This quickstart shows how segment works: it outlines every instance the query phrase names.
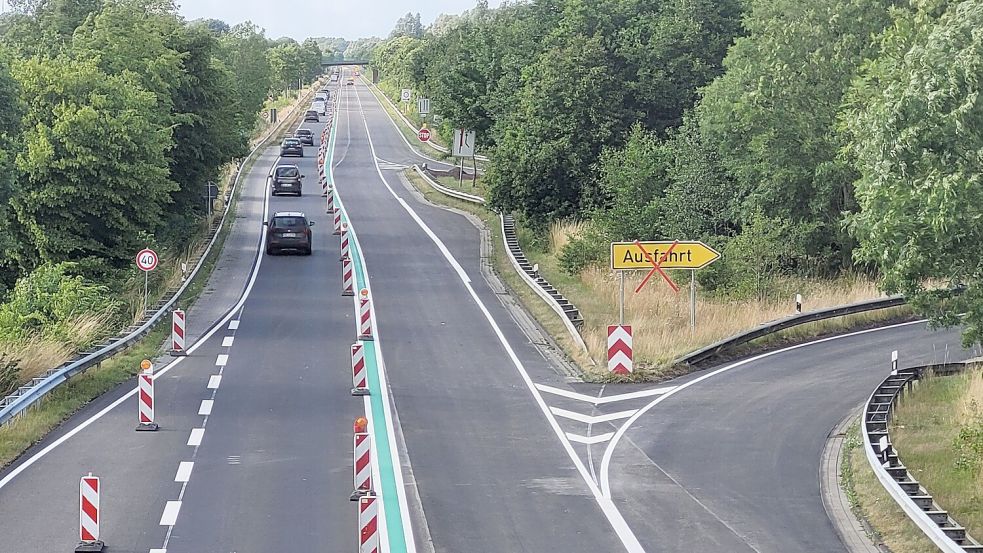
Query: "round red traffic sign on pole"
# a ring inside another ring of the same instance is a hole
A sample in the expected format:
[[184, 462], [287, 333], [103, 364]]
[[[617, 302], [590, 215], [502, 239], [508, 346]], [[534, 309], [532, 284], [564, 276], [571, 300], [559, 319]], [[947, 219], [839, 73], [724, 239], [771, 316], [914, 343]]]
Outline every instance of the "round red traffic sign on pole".
[[154, 270], [158, 264], [158, 257], [155, 251], [151, 249], [143, 249], [136, 255], [136, 263], [139, 269], [148, 272]]
[[421, 142], [428, 142], [431, 137], [431, 131], [426, 128], [421, 128], [418, 132], [418, 137]]

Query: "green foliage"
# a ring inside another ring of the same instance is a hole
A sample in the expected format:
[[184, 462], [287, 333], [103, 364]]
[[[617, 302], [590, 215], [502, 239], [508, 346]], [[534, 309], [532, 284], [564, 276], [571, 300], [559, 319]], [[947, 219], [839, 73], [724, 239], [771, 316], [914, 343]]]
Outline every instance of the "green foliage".
[[0, 396], [5, 396], [15, 390], [20, 383], [20, 377], [19, 360], [9, 358], [6, 355], [0, 354]]
[[563, 247], [558, 256], [561, 268], [570, 275], [577, 275], [586, 268], [604, 263], [609, 259], [609, 244], [612, 240], [607, 236], [603, 235], [596, 226], [591, 225], [578, 236], [572, 237]]
[[389, 38], [406, 37], [420, 39], [423, 35], [423, 28], [420, 14], [407, 13], [396, 22], [394, 29], [390, 33]]
[[71, 263], [45, 263], [28, 275], [18, 280], [6, 303], [0, 306], [0, 341], [11, 342], [23, 340], [33, 336], [41, 336], [58, 339], [65, 339], [73, 335], [70, 326], [81, 316], [95, 314], [99, 315], [113, 313], [119, 308], [120, 303], [112, 298], [110, 290], [104, 286], [96, 284], [72, 273], [79, 267]]
[[271, 73], [271, 84], [274, 89], [283, 90], [298, 84], [299, 80], [303, 78], [305, 72], [302, 68], [304, 62], [300, 46], [293, 40], [272, 46], [267, 52], [267, 57]]
[[[868, 64], [849, 94], [842, 122], [849, 139], [848, 148], [861, 174], [856, 186], [861, 212], [851, 219], [851, 230], [860, 242], [859, 259], [876, 264], [884, 276], [883, 286], [887, 292], [901, 292], [915, 300], [915, 306], [941, 324], [964, 324], [964, 341], [968, 344], [983, 341], [983, 257], [979, 254], [983, 238], [983, 157], [983, 100], [979, 94], [983, 81], [983, 3], [969, 1], [943, 3], [929, 11], [898, 11], [894, 25], [882, 36], [880, 57]], [[928, 279], [966, 286], [965, 292], [955, 297], [926, 289]]]
[[983, 467], [983, 414], [978, 403], [973, 400], [971, 407], [973, 414], [971, 421], [962, 427], [953, 445], [956, 455], [954, 465], [957, 470], [978, 471]]
[[60, 56], [48, 59], [33, 58], [16, 63], [13, 73], [21, 84], [28, 107], [24, 119], [24, 149], [17, 157], [17, 167], [22, 174], [13, 187], [11, 202], [19, 224], [26, 230], [30, 248], [21, 250], [25, 267], [41, 262], [81, 261], [87, 269], [106, 269], [105, 265], [122, 266], [140, 246], [133, 238], [142, 230], [155, 229], [160, 223], [161, 209], [177, 186], [169, 180], [165, 153], [170, 146], [170, 131], [159, 126], [156, 96], [140, 87], [133, 74], [109, 75], [100, 70], [93, 60]]

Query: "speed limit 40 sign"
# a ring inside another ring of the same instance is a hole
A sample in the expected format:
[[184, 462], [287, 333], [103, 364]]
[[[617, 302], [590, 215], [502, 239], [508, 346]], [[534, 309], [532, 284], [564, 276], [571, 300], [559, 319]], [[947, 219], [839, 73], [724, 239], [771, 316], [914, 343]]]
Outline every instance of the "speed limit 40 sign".
[[158, 255], [153, 249], [143, 249], [136, 255], [136, 263], [139, 269], [148, 272], [154, 270], [158, 264]]

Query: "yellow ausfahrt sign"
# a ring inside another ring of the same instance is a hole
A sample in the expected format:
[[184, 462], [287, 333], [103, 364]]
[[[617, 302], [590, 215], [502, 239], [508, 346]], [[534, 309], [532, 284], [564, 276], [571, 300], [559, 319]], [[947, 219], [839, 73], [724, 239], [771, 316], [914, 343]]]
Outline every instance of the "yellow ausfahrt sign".
[[[719, 259], [720, 254], [712, 248], [701, 242], [695, 241], [680, 241], [676, 242], [668, 241], [649, 241], [647, 242], [615, 242], [611, 244], [611, 269], [616, 270], [649, 270], [653, 269], [652, 259], [663, 269], [697, 269], [702, 268]], [[645, 255], [642, 248], [650, 255]]]

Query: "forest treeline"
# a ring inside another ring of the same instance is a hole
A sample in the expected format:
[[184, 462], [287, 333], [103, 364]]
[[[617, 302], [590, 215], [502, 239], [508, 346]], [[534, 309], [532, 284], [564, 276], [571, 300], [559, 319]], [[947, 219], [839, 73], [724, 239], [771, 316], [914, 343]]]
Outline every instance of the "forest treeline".
[[[485, 182], [495, 207], [515, 213], [542, 235], [550, 222], [572, 218], [589, 222], [586, 232], [566, 245], [560, 258], [569, 272], [605, 262], [610, 240], [691, 239], [707, 241], [723, 253], [723, 260], [698, 273], [703, 287], [735, 297], [761, 292], [761, 274], [825, 278], [853, 271], [878, 276], [885, 292], [909, 294], [921, 310], [949, 323], [959, 320], [967, 325], [966, 341], [978, 342], [983, 335], [983, 110], [983, 0], [537, 0], [489, 9], [485, 1], [460, 16], [443, 17], [426, 29], [415, 27], [410, 13], [373, 52], [373, 63], [390, 91], [405, 87], [430, 98], [445, 139], [456, 126], [476, 129], [480, 146], [491, 158]], [[928, 289], [961, 285], [958, 297]]]
[[132, 259], [143, 247], [154, 247], [164, 256], [179, 253], [200, 236], [206, 211], [205, 185], [220, 178], [223, 167], [247, 153], [250, 138], [262, 123], [261, 112], [268, 99], [321, 73], [322, 52], [316, 41], [270, 40], [259, 27], [248, 22], [230, 27], [222, 21], [185, 21], [170, 0], [11, 0], [12, 11], [0, 16], [0, 300], [0, 346], [40, 335], [71, 341], [77, 318], [90, 313], [131, 316], [119, 310], [121, 293], [138, 282]]

